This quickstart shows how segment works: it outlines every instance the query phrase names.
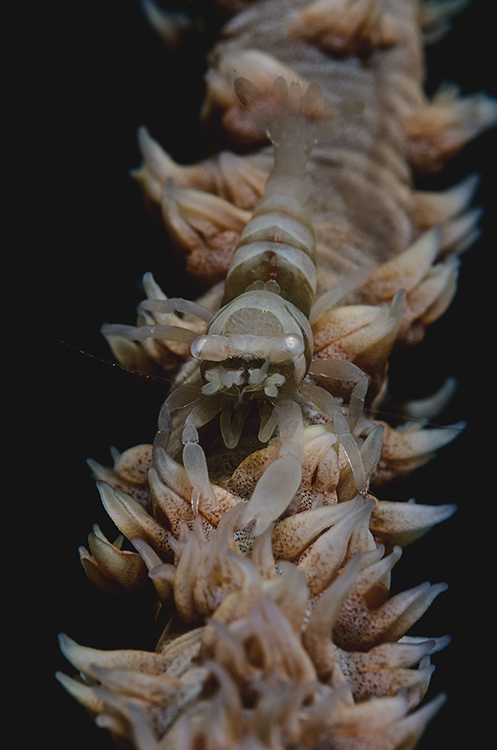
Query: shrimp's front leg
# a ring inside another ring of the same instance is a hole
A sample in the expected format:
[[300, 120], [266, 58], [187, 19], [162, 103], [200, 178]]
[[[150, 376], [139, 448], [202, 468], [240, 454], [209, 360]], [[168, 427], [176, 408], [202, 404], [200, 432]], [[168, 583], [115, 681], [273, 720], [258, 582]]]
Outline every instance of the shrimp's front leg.
[[199, 442], [198, 429], [212, 420], [222, 407], [224, 399], [221, 393], [216, 396], [207, 396], [201, 399], [190, 412], [186, 419], [182, 433], [182, 441], [184, 446], [182, 455], [184, 468], [192, 487], [191, 505], [194, 513], [198, 512], [199, 499], [204, 495], [214, 501], [214, 495], [209, 478], [205, 453]]
[[299, 488], [302, 477], [302, 470], [301, 465], [304, 458], [303, 440], [304, 436], [304, 428], [301, 410], [300, 406], [291, 398], [286, 398], [275, 405], [273, 413], [274, 421], [278, 427], [280, 444], [278, 458], [263, 473], [256, 486], [242, 518], [242, 522], [245, 526], [254, 521], [253, 536], [260, 536], [289, 506]]
[[199, 442], [198, 430], [213, 419], [223, 406], [224, 398], [222, 394], [211, 396], [205, 396], [192, 401], [190, 388], [178, 387], [165, 401], [161, 409], [158, 422], [158, 429], [155, 440], [155, 449], [159, 446], [169, 453], [169, 440], [173, 429], [172, 412], [187, 407], [192, 407], [185, 419], [181, 435], [181, 441], [183, 445], [182, 458], [187, 477], [192, 487], [191, 503], [194, 513], [198, 513], [198, 507], [201, 497], [207, 497], [213, 501], [214, 496], [211, 484], [209, 480], [207, 464], [205, 453]]
[[[160, 339], [166, 341], [178, 341], [191, 345], [199, 333], [176, 325], [144, 325], [134, 326], [119, 324], [103, 324], [101, 331], [105, 337], [118, 336], [136, 341], [143, 341], [148, 338]], [[176, 312], [181, 312], [203, 321], [209, 323], [213, 316], [211, 312], [199, 304], [182, 298], [170, 298], [168, 299], [148, 299], [141, 302], [138, 308], [138, 313], [150, 312], [166, 314]]]

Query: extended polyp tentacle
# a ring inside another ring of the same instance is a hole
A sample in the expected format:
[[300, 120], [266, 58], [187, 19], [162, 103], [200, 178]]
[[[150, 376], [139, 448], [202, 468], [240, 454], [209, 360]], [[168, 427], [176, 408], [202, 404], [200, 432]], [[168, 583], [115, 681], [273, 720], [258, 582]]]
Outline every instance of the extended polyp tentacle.
[[341, 299], [358, 287], [365, 281], [372, 272], [370, 266], [365, 266], [338, 283], [331, 289], [320, 296], [313, 305], [309, 317], [309, 321], [313, 326], [325, 312], [336, 306]]
[[164, 188], [167, 180], [172, 180], [177, 188], [188, 188], [213, 194], [230, 201], [237, 208], [251, 210], [263, 193], [267, 172], [247, 159], [229, 151], [223, 151], [218, 154], [196, 164], [184, 166], [176, 163], [149, 134], [146, 128], [142, 126], [138, 131], [138, 145], [143, 158], [141, 167], [131, 171], [131, 176], [137, 180], [143, 193], [145, 203], [152, 213], [158, 213], [162, 202]]
[[423, 35], [423, 40], [426, 45], [433, 44], [442, 39], [452, 26], [452, 17], [466, 8], [468, 4], [468, 0], [452, 0], [449, 2], [425, 2], [420, 5], [420, 24]]
[[404, 117], [404, 127], [407, 138], [408, 156], [410, 162], [417, 174], [425, 176], [437, 173], [470, 140], [495, 123], [497, 118], [497, 101], [481, 93], [459, 98], [459, 90], [457, 86], [444, 84], [434, 95], [430, 103], [423, 103], [407, 112]]
[[225, 276], [230, 264], [231, 258], [241, 233], [250, 218], [250, 213], [234, 205], [229, 201], [214, 194], [197, 190], [177, 187], [169, 179], [165, 184], [161, 199], [161, 214], [170, 238], [177, 251], [185, 257], [187, 273], [201, 285], [208, 286], [218, 282]]
[[385, 3], [380, 3], [375, 0], [338, 0], [313, 0], [296, 14], [289, 32], [294, 37], [304, 39], [326, 52], [333, 54], [366, 54], [376, 50], [391, 47], [398, 42], [399, 32], [393, 16], [383, 7]]

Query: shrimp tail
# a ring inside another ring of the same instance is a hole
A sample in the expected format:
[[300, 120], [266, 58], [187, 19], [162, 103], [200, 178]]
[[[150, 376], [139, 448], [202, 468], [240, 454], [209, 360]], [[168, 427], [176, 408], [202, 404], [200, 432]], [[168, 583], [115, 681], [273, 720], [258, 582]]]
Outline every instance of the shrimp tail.
[[320, 85], [312, 81], [304, 91], [301, 83], [294, 81], [289, 84], [283, 76], [279, 76], [274, 82], [269, 94], [263, 93], [246, 78], [238, 77], [234, 83], [235, 92], [241, 104], [249, 113], [253, 120], [272, 142], [276, 149], [286, 146], [303, 146], [308, 155], [316, 143], [326, 140], [335, 134], [349, 116], [357, 116], [363, 111], [363, 103], [357, 99], [347, 99], [334, 105], [332, 109], [326, 102]]

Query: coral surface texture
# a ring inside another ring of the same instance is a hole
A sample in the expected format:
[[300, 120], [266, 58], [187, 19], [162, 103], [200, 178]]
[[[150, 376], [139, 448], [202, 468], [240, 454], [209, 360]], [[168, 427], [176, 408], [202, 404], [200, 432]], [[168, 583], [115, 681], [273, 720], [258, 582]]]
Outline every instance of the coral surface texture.
[[[444, 419], [456, 385], [449, 377], [428, 393], [397, 373], [394, 362], [400, 355], [417, 368], [416, 355], [455, 299], [462, 255], [479, 237], [481, 212], [472, 205], [480, 178], [471, 173], [447, 186], [439, 181], [460, 150], [497, 122], [497, 101], [483, 93], [462, 92], [449, 83], [425, 92], [425, 45], [438, 44], [466, 2], [435, 0], [220, 0], [176, 3], [143, 0], [135, 15], [150, 36], [150, 66], [162, 57], [170, 73], [155, 96], [160, 117], [137, 128], [138, 159], [128, 178], [139, 215], [164, 246], [163, 269], [143, 268], [136, 317], [109, 307], [101, 331], [116, 377], [149, 382], [162, 393], [141, 436], [116, 435], [109, 462], [99, 455], [87, 462], [104, 508], [79, 552], [83, 570], [99, 596], [140, 622], [144, 640], [125, 642], [117, 623], [115, 645], [93, 633], [91, 642], [71, 631], [58, 637], [66, 668], [56, 674], [60, 683], [87, 711], [109, 743], [128, 750], [408, 750], [429, 741], [429, 724], [447, 700], [431, 675], [452, 638], [444, 634], [425, 635], [424, 614], [448, 584], [415, 576], [404, 586], [400, 572], [407, 557], [438, 555], [442, 547], [424, 547], [426, 533], [456, 512], [458, 466], [451, 469], [452, 490], [434, 493], [433, 483], [418, 484], [419, 500], [411, 497], [409, 484], [438, 451], [449, 455], [465, 424]], [[168, 140], [159, 120], [180, 120], [188, 106], [194, 135], [182, 155]], [[115, 287], [120, 284], [119, 266], [139, 263], [140, 243], [128, 258], [116, 251]], [[199, 82], [182, 90], [176, 79], [190, 65]], [[133, 411], [119, 404], [124, 421]], [[472, 357], [468, 332], [464, 351]]]

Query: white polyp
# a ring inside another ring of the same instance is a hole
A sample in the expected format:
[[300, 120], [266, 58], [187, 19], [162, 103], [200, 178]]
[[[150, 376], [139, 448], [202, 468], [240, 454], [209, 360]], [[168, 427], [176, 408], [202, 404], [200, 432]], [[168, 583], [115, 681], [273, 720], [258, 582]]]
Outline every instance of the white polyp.
[[201, 495], [199, 486], [193, 486], [191, 496], [191, 500], [190, 500], [193, 513], [198, 513], [198, 509]]
[[[186, 473], [183, 465], [178, 462], [171, 457], [163, 446], [158, 445], [156, 449], [154, 464], [155, 468], [149, 469], [149, 484], [153, 488], [154, 483], [160, 481], [170, 487], [177, 494], [181, 495], [187, 481]], [[157, 479], [152, 477], [155, 471], [157, 474]]]
[[312, 326], [327, 310], [332, 308], [350, 292], [357, 288], [371, 273], [373, 269], [369, 266], [365, 266], [354, 273], [339, 283], [332, 289], [320, 296], [313, 306], [310, 313], [309, 320]]
[[449, 376], [437, 392], [429, 397], [410, 401], [403, 403], [400, 407], [403, 413], [412, 418], [417, 419], [432, 419], [445, 408], [457, 390], [457, 382], [455, 378]]
[[152, 300], [166, 300], [167, 298], [161, 288], [157, 283], [154, 278], [152, 272], [146, 272], [143, 276], [142, 281], [144, 290], [146, 295], [148, 299]]
[[[388, 332], [393, 328], [395, 324], [395, 320], [390, 314], [389, 308], [385, 307], [381, 307], [379, 311], [377, 316], [371, 324], [370, 329], [374, 327], [375, 331], [381, 330], [383, 336], [387, 335]], [[374, 335], [370, 330], [370, 336]], [[393, 305], [393, 299], [392, 302]]]
[[247, 525], [255, 520], [255, 525], [253, 531], [253, 536], [260, 536], [289, 506], [299, 487], [302, 475], [301, 464], [294, 457], [284, 456], [279, 458], [267, 468], [257, 483], [252, 496], [242, 517], [242, 524]]
[[[373, 551], [373, 558], [369, 561], [370, 563], [367, 574], [361, 580], [356, 588], [357, 595], [365, 594], [372, 586], [380, 581], [384, 580], [402, 556], [402, 550], [399, 546], [395, 546], [389, 555], [382, 556], [385, 551], [383, 545], [378, 545], [377, 551]], [[369, 551], [367, 555], [372, 554]]]
[[[389, 311], [389, 315], [392, 321], [392, 325], [389, 330], [390, 330], [401, 323], [403, 316], [404, 301], [406, 298], [407, 294], [404, 289], [399, 289], [395, 294], [392, 300]], [[388, 331], [385, 331], [385, 335], [387, 335]]]
[[330, 633], [343, 603], [350, 593], [359, 573], [364, 558], [364, 554], [358, 553], [353, 556], [347, 564], [344, 570], [322, 594], [313, 610], [310, 618], [307, 632], [311, 634], [317, 630], [325, 632], [324, 624], [328, 633]]

